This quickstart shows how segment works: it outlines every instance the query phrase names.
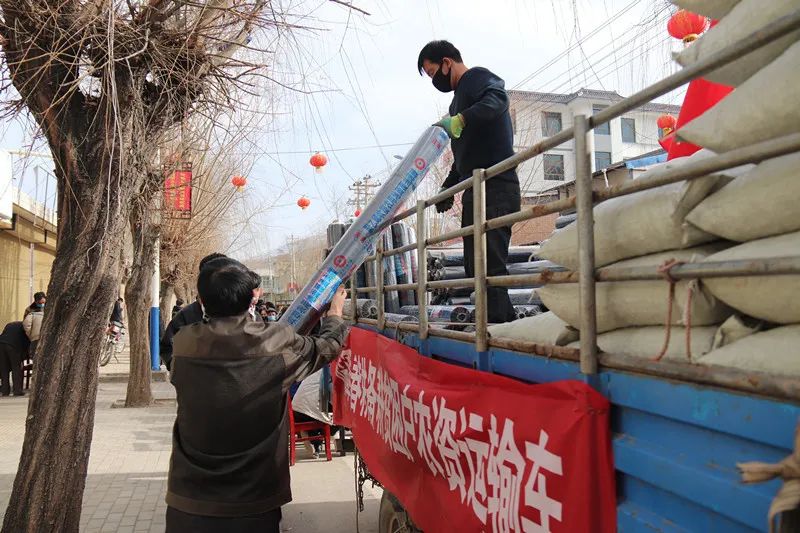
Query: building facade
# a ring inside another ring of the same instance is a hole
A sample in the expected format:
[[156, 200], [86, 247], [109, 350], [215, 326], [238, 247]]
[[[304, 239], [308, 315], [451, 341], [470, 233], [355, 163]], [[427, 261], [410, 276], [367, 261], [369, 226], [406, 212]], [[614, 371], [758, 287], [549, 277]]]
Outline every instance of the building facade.
[[[580, 115], [590, 116], [623, 99], [617, 92], [582, 89], [572, 94], [543, 93], [513, 90], [509, 91], [511, 116], [514, 129], [514, 149], [518, 151], [573, 125], [573, 117]], [[593, 172], [610, 167], [612, 163], [634, 158], [660, 148], [658, 141], [660, 134], [656, 121], [660, 115], [667, 113], [677, 117], [681, 107], [668, 104], [648, 103], [594, 130], [589, 137], [589, 147], [592, 153], [591, 162]], [[561, 182], [573, 181], [575, 177], [574, 141], [570, 141], [520, 165], [518, 170], [523, 196], [535, 196]]]
[[12, 209], [4, 209], [4, 216], [0, 217], [0, 329], [8, 322], [22, 320], [25, 307], [31, 303], [33, 294], [39, 291], [46, 292], [55, 255], [57, 230], [55, 213], [46, 209], [27, 195], [6, 184], [6, 200], [10, 197], [12, 201], [7, 203]]

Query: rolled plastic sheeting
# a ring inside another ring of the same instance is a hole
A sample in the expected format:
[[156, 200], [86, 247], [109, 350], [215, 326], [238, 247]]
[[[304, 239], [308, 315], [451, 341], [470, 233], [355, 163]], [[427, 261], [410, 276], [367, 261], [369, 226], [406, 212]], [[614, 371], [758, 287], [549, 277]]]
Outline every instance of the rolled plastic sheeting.
[[[508, 275], [533, 274], [537, 274], [546, 271], [557, 272], [566, 270], [566, 268], [549, 261], [541, 260], [543, 261], [537, 261], [521, 263], [512, 263], [507, 265]], [[429, 277], [433, 280], [443, 280], [462, 279], [466, 277], [465, 271], [463, 267], [452, 266], [450, 267], [442, 267], [433, 271]]]
[[[455, 266], [464, 266], [464, 257], [463, 248], [448, 248], [444, 249], [436, 249], [431, 251], [430, 255], [435, 258], [440, 260], [442, 266], [446, 267]], [[538, 246], [513, 246], [509, 248], [507, 263], [522, 263], [531, 261], [531, 256], [536, 261], [539, 248]]]
[[[418, 255], [416, 249], [409, 252], [409, 259], [411, 279], [412, 283], [418, 283]], [[410, 226], [406, 226], [408, 243], [416, 243], [416, 230]], [[413, 304], [418, 304], [416, 292], [415, 294]]]
[[[383, 259], [383, 270], [384, 286], [397, 284], [397, 277], [395, 267], [394, 256], [390, 256]], [[400, 306], [398, 291], [394, 290], [388, 290], [384, 292], [384, 311], [395, 313], [399, 312]], [[385, 251], [394, 247], [391, 231], [383, 231], [382, 236]]]
[[[433, 305], [427, 307], [427, 312], [429, 321], [434, 322], [445, 322], [468, 323], [470, 319], [471, 312], [475, 306], [445, 306]], [[401, 309], [401, 313], [410, 316], [419, 317], [419, 306], [405, 306]]]
[[[527, 288], [509, 288], [508, 292], [512, 305], [520, 305], [533, 304], [537, 305], [541, 304], [541, 300], [535, 293], [533, 289]], [[474, 305], [475, 301], [475, 294], [472, 292], [469, 299], [469, 303]]]
[[306, 285], [280, 320], [303, 332], [313, 326], [323, 309], [330, 301], [341, 283], [353, 273], [373, 251], [380, 233], [378, 229], [390, 219], [441, 155], [450, 140], [443, 129], [435, 126], [427, 129], [378, 191], [373, 199], [336, 245], [315, 277]]
[[556, 219], [555, 224], [555, 229], [560, 229], [567, 226], [576, 221], [577, 217], [577, 213], [571, 213], [573, 214], [568, 214], [560, 216]]
[[418, 319], [417, 317], [405, 314], [391, 313], [387, 313], [384, 315], [387, 322], [414, 323], [418, 323]]
[[[392, 256], [398, 285], [403, 284], [412, 283], [411, 273], [410, 256], [409, 251]], [[405, 224], [401, 223], [394, 223], [391, 228], [394, 249], [408, 244], [408, 233], [407, 235]], [[401, 306], [415, 304], [414, 291], [412, 290], [399, 291], [399, 301]]]
[[[367, 318], [377, 318], [378, 310], [376, 301], [371, 299], [356, 299], [359, 316]], [[351, 306], [351, 300], [347, 299], [345, 303], [344, 310], [346, 314], [352, 315]]]

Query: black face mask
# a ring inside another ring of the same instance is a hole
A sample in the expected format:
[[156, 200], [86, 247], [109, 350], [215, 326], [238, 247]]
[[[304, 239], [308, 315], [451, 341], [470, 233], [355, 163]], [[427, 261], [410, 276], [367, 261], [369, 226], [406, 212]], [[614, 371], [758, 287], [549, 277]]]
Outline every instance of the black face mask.
[[441, 65], [432, 78], [432, 83], [435, 88], [443, 93], [447, 93], [453, 91], [451, 84], [450, 75], [445, 75], [442, 71], [442, 67]]

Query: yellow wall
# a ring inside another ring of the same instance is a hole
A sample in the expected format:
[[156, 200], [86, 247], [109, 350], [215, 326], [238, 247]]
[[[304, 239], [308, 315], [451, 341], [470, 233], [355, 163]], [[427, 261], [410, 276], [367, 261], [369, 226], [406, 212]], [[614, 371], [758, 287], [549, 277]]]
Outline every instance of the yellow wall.
[[30, 243], [34, 243], [33, 264], [33, 292], [42, 291], [46, 292], [50, 277], [50, 273], [55, 254], [55, 235], [51, 226], [45, 223], [49, 227], [47, 232], [41, 227], [42, 219], [37, 219], [37, 227], [33, 223], [33, 217], [26, 211], [17, 209], [15, 204], [16, 224], [15, 230], [0, 230], [0, 329], [8, 322], [22, 319], [24, 308], [31, 303], [30, 268]]

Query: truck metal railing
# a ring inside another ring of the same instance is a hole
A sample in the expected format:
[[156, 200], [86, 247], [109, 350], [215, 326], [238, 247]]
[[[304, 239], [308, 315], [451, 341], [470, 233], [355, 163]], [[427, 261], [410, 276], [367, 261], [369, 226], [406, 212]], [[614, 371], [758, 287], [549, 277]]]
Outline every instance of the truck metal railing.
[[[798, 10], [720, 51], [591, 116], [577, 115], [573, 126], [543, 140], [487, 169], [476, 169], [471, 177], [399, 213], [383, 225], [381, 230], [415, 215], [418, 242], [388, 250], [379, 245], [375, 254], [365, 260], [375, 262], [375, 287], [350, 287], [353, 303], [360, 292], [376, 294], [378, 319], [359, 318], [354, 304], [354, 321], [384, 329], [389, 326], [399, 331], [416, 332], [422, 341], [434, 336], [474, 343], [477, 352], [486, 352], [493, 347], [579, 362], [581, 372], [586, 375], [597, 374], [598, 366], [717, 386], [800, 402], [800, 381], [791, 378], [724, 367], [704, 366], [667, 360], [656, 362], [644, 358], [598, 353], [597, 345], [595, 287], [597, 281], [663, 280], [663, 274], [651, 267], [613, 267], [595, 268], [593, 206], [601, 201], [682, 181], [692, 180], [716, 172], [800, 151], [800, 133], [795, 133], [669, 169], [652, 170], [649, 177], [627, 182], [594, 192], [586, 136], [595, 128], [800, 28], [800, 14]], [[535, 284], [577, 282], [580, 287], [580, 349], [501, 338], [490, 338], [488, 332], [486, 290], [488, 286], [511, 287]], [[569, 209], [577, 210], [578, 271], [549, 271], [533, 274], [486, 277], [486, 231]], [[576, 196], [539, 205], [523, 206], [518, 212], [487, 220], [485, 206], [485, 181], [534, 157], [571, 140], [575, 141]], [[674, 279], [692, 279], [762, 275], [800, 275], [799, 256], [758, 260], [687, 263], [675, 266], [669, 272]], [[427, 315], [427, 296], [430, 289], [473, 287], [475, 292], [475, 333], [431, 328]], [[474, 277], [462, 279], [427, 281], [426, 247], [469, 235], [474, 237]], [[473, 225], [426, 238], [426, 209], [469, 188], [473, 189]], [[386, 290], [416, 290], [419, 312], [418, 323], [386, 323], [384, 297]], [[384, 285], [383, 258], [411, 251], [417, 251], [417, 283]]]

